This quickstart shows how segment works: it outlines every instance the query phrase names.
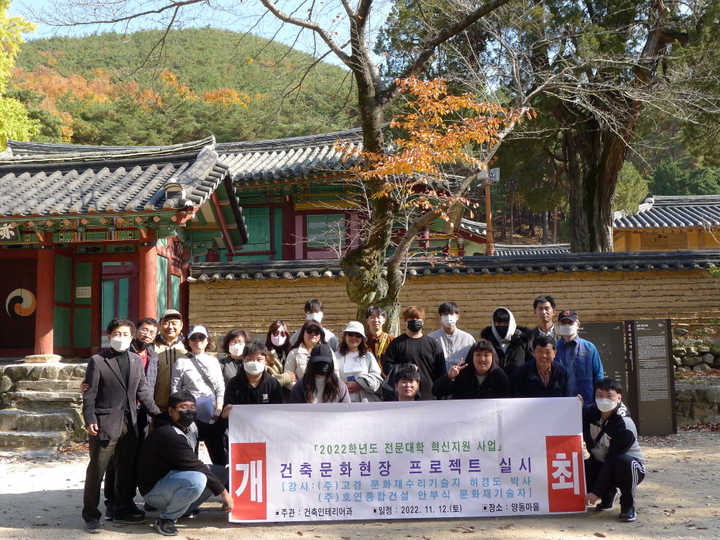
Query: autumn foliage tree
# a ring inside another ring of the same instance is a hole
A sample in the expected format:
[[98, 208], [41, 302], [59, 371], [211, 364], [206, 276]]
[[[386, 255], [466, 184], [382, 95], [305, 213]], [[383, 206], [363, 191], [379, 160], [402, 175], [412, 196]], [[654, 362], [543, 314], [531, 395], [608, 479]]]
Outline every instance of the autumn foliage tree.
[[[393, 227], [401, 236], [390, 247], [391, 254], [386, 262], [384, 255], [376, 260], [368, 259], [367, 252], [360, 247], [348, 251], [340, 264], [346, 274], [353, 274], [355, 268], [375, 264], [386, 269], [379, 281], [348, 280], [348, 297], [359, 305], [358, 317], [363, 318], [364, 305], [381, 305], [392, 314], [396, 314], [399, 306], [399, 295], [405, 280], [405, 268], [412, 243], [422, 229], [437, 219], [449, 219], [450, 210], [458, 205], [467, 206], [472, 205], [465, 196], [502, 141], [524, 115], [533, 116], [527, 109], [507, 109], [495, 104], [480, 102], [472, 94], [452, 95], [443, 79], [423, 81], [415, 77], [396, 80], [400, 94], [406, 99], [404, 111], [394, 117], [389, 127], [399, 135], [390, 144], [391, 152], [362, 152], [362, 164], [354, 169], [355, 177], [369, 198], [384, 198], [392, 201], [397, 210]], [[368, 211], [362, 242], [371, 242], [377, 225], [373, 222]], [[372, 192], [366, 188], [373, 183], [381, 187]], [[365, 206], [371, 208], [372, 200]]]
[[8, 138], [27, 140], [38, 131], [38, 124], [29, 118], [27, 110], [21, 102], [14, 98], [7, 95], [7, 82], [14, 64], [17, 53], [22, 42], [22, 33], [34, 30], [34, 25], [20, 17], [8, 16], [7, 11], [10, 5], [10, 0], [0, 0], [0, 149], [4, 149]]

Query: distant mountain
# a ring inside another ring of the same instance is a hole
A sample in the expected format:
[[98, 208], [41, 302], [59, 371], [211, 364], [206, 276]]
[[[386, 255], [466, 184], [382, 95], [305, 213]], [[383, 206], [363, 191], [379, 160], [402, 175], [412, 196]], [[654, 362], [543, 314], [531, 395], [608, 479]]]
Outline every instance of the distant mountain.
[[63, 37], [32, 40], [23, 45], [9, 92], [24, 101], [44, 128], [37, 140], [71, 142], [81, 144], [169, 144], [213, 134], [220, 141], [254, 140], [311, 134], [352, 127], [355, 103], [348, 72], [339, 67], [316, 61], [309, 55], [258, 37], [214, 28], [172, 30], [166, 35], [160, 30], [142, 31], [127, 35], [108, 33], [75, 38]]

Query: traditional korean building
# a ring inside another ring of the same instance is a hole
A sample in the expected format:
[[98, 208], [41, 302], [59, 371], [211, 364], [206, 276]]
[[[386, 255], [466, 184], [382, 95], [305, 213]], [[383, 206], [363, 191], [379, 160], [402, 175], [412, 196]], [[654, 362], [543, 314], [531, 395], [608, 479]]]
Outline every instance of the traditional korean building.
[[[335, 133], [254, 142], [220, 143], [216, 146], [220, 161], [227, 164], [236, 187], [250, 241], [241, 252], [234, 255], [222, 250], [195, 257], [193, 262], [336, 259], [346, 249], [357, 245], [361, 220], [356, 203], [363, 198], [358, 185], [352, 181], [349, 169], [357, 164], [356, 155], [362, 148], [362, 134], [358, 128]], [[457, 255], [478, 250], [485, 241], [485, 224], [464, 220], [460, 208], [450, 221], [438, 220], [420, 234], [414, 248]]]
[[640, 204], [638, 212], [632, 215], [625, 215], [618, 212], [614, 218], [614, 251], [649, 251], [718, 249], [720, 245], [720, 195], [694, 196], [654, 196], [650, 195]]
[[0, 327], [0, 356], [46, 355], [86, 356], [102, 348], [107, 323], [112, 317], [156, 317], [170, 306], [187, 314], [189, 262], [194, 253], [220, 249], [234, 255], [248, 240], [228, 166], [219, 160], [213, 137], [199, 141], [167, 147], [89, 147], [9, 141], [6, 151], [0, 154], [0, 259], [4, 275], [0, 283]]

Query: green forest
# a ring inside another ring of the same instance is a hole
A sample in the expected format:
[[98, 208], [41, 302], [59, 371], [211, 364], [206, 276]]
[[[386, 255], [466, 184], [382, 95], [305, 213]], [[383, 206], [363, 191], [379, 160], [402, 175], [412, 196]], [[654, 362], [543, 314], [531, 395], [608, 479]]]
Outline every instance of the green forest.
[[352, 127], [354, 112], [353, 87], [346, 71], [280, 44], [250, 35], [210, 28], [169, 31], [151, 30], [129, 34], [107, 33], [76, 38], [60, 37], [27, 41], [21, 48], [7, 93], [23, 102], [42, 126], [36, 141], [94, 145], [158, 145], [179, 143], [212, 135], [220, 142], [269, 139], [326, 132]]

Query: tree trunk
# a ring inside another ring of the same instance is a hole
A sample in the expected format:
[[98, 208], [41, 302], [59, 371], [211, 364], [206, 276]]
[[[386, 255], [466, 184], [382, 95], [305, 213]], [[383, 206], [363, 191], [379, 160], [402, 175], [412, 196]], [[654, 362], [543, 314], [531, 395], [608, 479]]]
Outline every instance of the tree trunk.
[[548, 213], [550, 212], [546, 210], [541, 213], [541, 217], [542, 237], [541, 244], [545, 245], [549, 243], [549, 229], [548, 224], [549, 218]]
[[604, 130], [592, 120], [586, 120], [582, 125], [565, 132], [566, 155], [568, 159], [568, 170], [571, 180], [570, 209], [571, 252], [609, 252], [613, 250], [612, 224], [613, 211], [612, 205], [619, 174], [627, 153], [627, 145], [618, 135]]

